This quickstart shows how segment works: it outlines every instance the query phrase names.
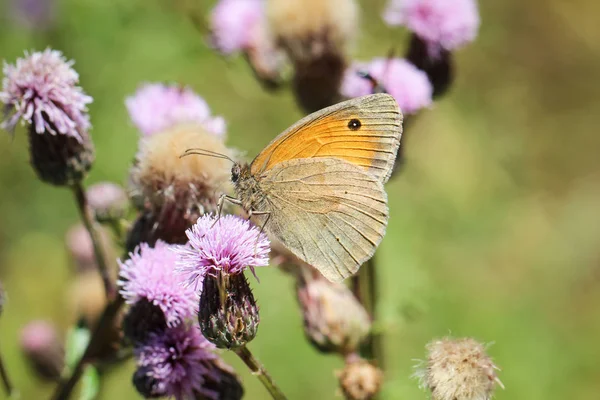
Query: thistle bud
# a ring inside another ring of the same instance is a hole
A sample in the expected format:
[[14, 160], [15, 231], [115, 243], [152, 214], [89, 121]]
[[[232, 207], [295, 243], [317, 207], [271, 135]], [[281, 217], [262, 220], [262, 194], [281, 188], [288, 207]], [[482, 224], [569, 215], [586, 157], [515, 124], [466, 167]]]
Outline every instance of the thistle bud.
[[259, 323], [259, 311], [249, 285], [243, 274], [230, 274], [219, 273], [216, 277], [207, 274], [204, 279], [198, 315], [199, 324], [203, 335], [218, 348], [238, 348], [253, 340], [256, 335]]
[[357, 356], [354, 355], [347, 357], [345, 367], [338, 377], [341, 389], [346, 399], [351, 400], [366, 400], [373, 399], [380, 391], [383, 379], [383, 374], [381, 370], [365, 360]]
[[128, 199], [127, 195], [122, 187], [111, 182], [102, 182], [90, 186], [87, 190], [87, 197], [88, 203], [94, 214], [96, 219], [100, 222], [107, 222], [116, 221], [124, 217], [128, 207]]
[[315, 271], [304, 268], [297, 281], [297, 297], [303, 313], [305, 334], [314, 346], [322, 352], [336, 352], [342, 354], [353, 353], [368, 333], [371, 326], [370, 319], [365, 309], [357, 300], [350, 290], [343, 284], [330, 282], [322, 277]]
[[94, 160], [94, 149], [88, 132], [90, 127], [87, 105], [93, 100], [77, 86], [79, 78], [77, 73], [71, 68], [73, 63], [65, 59], [60, 52], [48, 49], [42, 52], [35, 52], [22, 59], [18, 59], [15, 65], [6, 64], [4, 68], [3, 90], [0, 94], [0, 101], [5, 102], [9, 117], [0, 125], [11, 132], [20, 120], [29, 126], [29, 141], [31, 164], [41, 180], [54, 185], [67, 186], [80, 182], [86, 175]]
[[51, 380], [56, 380], [60, 378], [64, 365], [64, 350], [55, 327], [50, 323], [45, 321], [37, 320], [29, 323], [21, 330], [20, 343], [21, 348], [30, 364], [39, 376], [44, 379]]
[[421, 387], [431, 391], [433, 400], [489, 400], [496, 385], [503, 386], [496, 374], [497, 367], [486, 353], [486, 349], [483, 345], [471, 338], [454, 339], [450, 338], [444, 338], [439, 340], [435, 340], [427, 344], [428, 360], [418, 365], [414, 376], [420, 380]]

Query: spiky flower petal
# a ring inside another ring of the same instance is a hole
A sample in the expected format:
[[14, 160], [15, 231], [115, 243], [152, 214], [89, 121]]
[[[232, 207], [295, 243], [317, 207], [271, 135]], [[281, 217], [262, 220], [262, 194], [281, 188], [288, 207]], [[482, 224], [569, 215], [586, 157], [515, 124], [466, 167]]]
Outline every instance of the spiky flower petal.
[[253, 272], [255, 267], [268, 265], [269, 259], [270, 244], [266, 235], [248, 221], [236, 216], [230, 215], [221, 216], [218, 220], [213, 215], [204, 215], [186, 233], [190, 243], [184, 246], [179, 246], [174, 249], [178, 254], [177, 271], [186, 277], [188, 285], [198, 289], [201, 279], [207, 274], [215, 275], [221, 271], [227, 274], [239, 274], [249, 267]]
[[75, 62], [66, 60], [60, 51], [47, 49], [42, 52], [25, 53], [25, 58], [18, 59], [14, 65], [4, 63], [4, 71], [3, 88], [0, 94], [0, 99], [6, 106], [7, 118], [0, 126], [12, 132], [19, 120], [34, 126], [37, 134], [48, 133], [54, 135], [61, 134], [75, 137], [79, 142], [83, 141], [82, 132], [87, 132], [91, 127], [86, 105], [92, 102], [92, 98], [84, 93], [82, 89], [78, 86], [79, 76], [72, 66]]
[[130, 254], [129, 258], [125, 261], [120, 263], [120, 279], [118, 283], [121, 288], [120, 292], [129, 304], [134, 304], [138, 301], [143, 299], [159, 307], [163, 312], [168, 326], [174, 326], [182, 323], [188, 318], [194, 316], [197, 305], [197, 295], [191, 288], [183, 286], [181, 276], [174, 272], [177, 255], [171, 250], [169, 245], [159, 240], [153, 248], [145, 243], [141, 244], [138, 251]]

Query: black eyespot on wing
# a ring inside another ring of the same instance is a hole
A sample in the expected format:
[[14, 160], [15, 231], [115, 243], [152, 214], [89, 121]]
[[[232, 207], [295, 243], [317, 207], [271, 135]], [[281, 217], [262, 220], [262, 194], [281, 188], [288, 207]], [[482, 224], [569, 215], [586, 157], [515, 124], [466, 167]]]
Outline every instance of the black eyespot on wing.
[[353, 131], [356, 131], [360, 129], [362, 125], [359, 119], [351, 119], [348, 123], [348, 128]]

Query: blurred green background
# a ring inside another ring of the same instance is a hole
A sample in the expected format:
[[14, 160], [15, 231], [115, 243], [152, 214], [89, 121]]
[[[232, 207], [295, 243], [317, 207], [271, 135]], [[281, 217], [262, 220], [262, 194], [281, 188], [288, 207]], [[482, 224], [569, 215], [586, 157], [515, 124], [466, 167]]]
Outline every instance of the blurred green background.
[[[433, 338], [447, 335], [470, 336], [492, 345], [488, 351], [502, 369], [499, 375], [507, 389], [497, 391], [497, 400], [597, 399], [600, 392], [600, 149], [600, 3], [594, 0], [480, 1], [482, 23], [478, 40], [456, 54], [457, 79], [450, 93], [418, 117], [410, 127], [405, 169], [387, 185], [391, 210], [389, 231], [378, 253], [381, 266], [380, 312], [388, 363], [383, 399], [427, 399], [410, 377], [415, 360], [424, 357], [424, 345]], [[211, 51], [200, 33], [177, 8], [177, 2], [150, 0], [65, 0], [54, 3], [54, 18], [48, 30], [29, 29], [12, 16], [16, 0], [0, 1], [0, 57], [12, 63], [27, 49], [57, 48], [76, 61], [83, 88], [95, 99], [90, 108], [97, 159], [87, 183], [108, 180], [125, 183], [130, 163], [136, 151], [138, 134], [128, 119], [123, 100], [143, 81], [184, 82], [206, 98], [215, 113], [228, 120], [229, 144], [255, 155], [272, 137], [302, 116], [287, 89], [273, 95], [262, 90], [241, 57], [225, 60]], [[64, 244], [64, 232], [79, 219], [70, 192], [39, 183], [28, 163], [26, 135], [19, 129], [13, 141], [7, 134], [0, 134], [0, 277], [9, 297], [0, 321], [0, 350], [23, 399], [47, 399], [53, 387], [34, 378], [18, 348], [19, 329], [30, 319], [50, 319], [65, 329], [70, 321], [68, 289], [72, 279]], [[304, 339], [291, 280], [273, 268], [259, 270], [260, 283], [252, 282], [262, 313], [258, 338], [250, 345], [291, 399], [333, 399], [338, 386], [333, 373], [344, 365], [338, 357], [319, 355]], [[392, 45], [404, 51], [405, 31], [388, 29], [379, 18], [384, 1], [361, 1], [362, 22], [356, 57], [384, 56]], [[105, 381], [102, 399], [139, 398], [131, 384], [132, 364], [110, 372]], [[235, 358], [224, 356], [241, 373], [250, 399], [266, 399], [266, 392]], [[207, 13], [213, 2], [198, 2], [200, 13]]]

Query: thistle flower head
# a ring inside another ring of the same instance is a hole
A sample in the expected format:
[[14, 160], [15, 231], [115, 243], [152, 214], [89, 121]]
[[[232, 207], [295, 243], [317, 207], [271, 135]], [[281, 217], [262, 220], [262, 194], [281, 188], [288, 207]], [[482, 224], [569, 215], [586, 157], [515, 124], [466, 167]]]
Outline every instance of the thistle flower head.
[[297, 293], [303, 316], [305, 333], [313, 345], [323, 352], [336, 352], [342, 354], [348, 354], [355, 351], [368, 333], [371, 326], [370, 319], [366, 311], [347, 286], [337, 283], [333, 283], [323, 278], [318, 272], [311, 270], [306, 267], [301, 267], [302, 271], [298, 278]]
[[213, 347], [202, 335], [196, 325], [181, 324], [157, 333], [151, 333], [146, 341], [137, 345], [134, 350], [138, 368], [134, 376], [134, 384], [140, 393], [146, 397], [173, 397], [177, 400], [185, 400], [197, 398], [196, 396], [205, 396], [201, 398], [216, 400], [218, 393], [205, 385], [209, 379], [218, 379], [217, 372], [206, 364], [217, 358], [212, 352]]
[[224, 118], [217, 116], [211, 116], [210, 109], [205, 100], [194, 92], [190, 88], [173, 85], [166, 85], [158, 83], [142, 85], [134, 95], [127, 98], [125, 102], [131, 119], [138, 129], [145, 135], [152, 135], [174, 127], [181, 124], [196, 124], [200, 126], [207, 132], [220, 136], [225, 134], [226, 128]]
[[218, 220], [213, 215], [204, 215], [186, 233], [189, 240], [188, 245], [175, 247], [175, 251], [179, 254], [177, 271], [185, 276], [189, 285], [198, 288], [201, 278], [208, 274], [215, 275], [220, 272], [227, 274], [240, 274], [248, 267], [254, 272], [254, 267], [269, 265], [269, 241], [266, 235], [248, 221], [236, 216], [230, 215], [221, 216]]
[[33, 368], [40, 377], [51, 380], [58, 379], [61, 375], [64, 364], [64, 352], [59, 335], [55, 326], [49, 322], [41, 320], [35, 320], [30, 322], [22, 328], [20, 335], [20, 346], [28, 361]]
[[357, 62], [347, 69], [341, 89], [342, 94], [348, 97], [358, 97], [373, 93], [373, 83], [359, 74], [365, 72], [372, 77], [390, 94], [395, 98], [404, 114], [413, 114], [422, 108], [429, 107], [432, 103], [432, 94], [433, 88], [426, 74], [404, 59], [376, 58], [367, 63]]
[[183, 243], [187, 241], [185, 231], [203, 214], [216, 211], [219, 194], [231, 191], [230, 175], [231, 163], [226, 159], [198, 155], [180, 156], [187, 150], [200, 147], [204, 150], [215, 152], [234, 158], [233, 151], [225, 146], [221, 138], [207, 132], [197, 125], [181, 125], [170, 130], [142, 138], [135, 163], [131, 170], [130, 185], [131, 194], [139, 199], [146, 211], [150, 212], [160, 233], [158, 237], [170, 243]]
[[77, 73], [72, 67], [74, 61], [67, 61], [60, 51], [47, 49], [42, 52], [25, 53], [25, 58], [18, 59], [14, 65], [4, 63], [4, 71], [3, 88], [0, 94], [0, 101], [6, 104], [7, 118], [0, 126], [5, 129], [12, 131], [19, 121], [33, 125], [37, 134], [67, 135], [76, 138], [79, 142], [83, 141], [82, 132], [86, 132], [91, 128], [87, 111], [87, 104], [92, 103], [92, 98], [84, 93], [78, 85], [79, 77]]
[[120, 279], [118, 283], [121, 288], [120, 292], [128, 304], [133, 304], [143, 299], [159, 307], [164, 314], [165, 320], [168, 326], [174, 326], [182, 323], [188, 318], [194, 315], [197, 304], [197, 295], [190, 287], [183, 287], [181, 277], [174, 272], [177, 256], [165, 242], [158, 241], [153, 248], [146, 244], [141, 244], [138, 251], [130, 254], [129, 258], [125, 261], [120, 263]]
[[367, 361], [353, 354], [347, 357], [345, 367], [338, 375], [339, 383], [346, 400], [368, 400], [374, 398], [380, 391], [383, 381], [383, 372], [378, 368]]
[[101, 182], [90, 186], [87, 190], [87, 198], [89, 206], [93, 211], [97, 220], [101, 222], [105, 222], [118, 219], [124, 216], [128, 206], [128, 198], [124, 189], [120, 186], [111, 182]]
[[213, 46], [222, 53], [228, 55], [237, 51], [244, 50], [252, 46], [261, 24], [264, 24], [264, 2], [261, 0], [220, 0], [212, 11], [210, 16], [211, 30], [211, 38]]
[[476, 1], [472, 0], [390, 0], [383, 19], [390, 25], [403, 25], [418, 36], [432, 45], [448, 50], [454, 50], [474, 40], [477, 34], [480, 21]]
[[431, 390], [433, 400], [489, 400], [496, 384], [503, 386], [496, 374], [497, 367], [486, 353], [486, 349], [483, 345], [471, 338], [454, 339], [450, 338], [445, 338], [438, 340], [434, 340], [427, 345], [428, 357], [427, 361], [418, 366], [414, 376], [419, 378], [422, 387]]

